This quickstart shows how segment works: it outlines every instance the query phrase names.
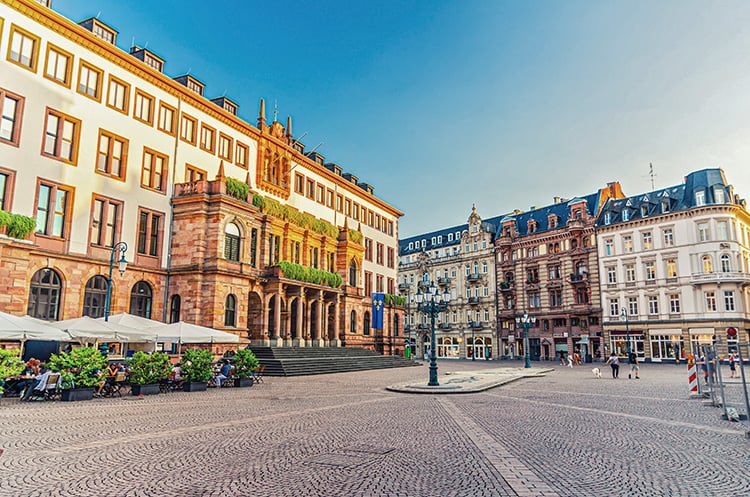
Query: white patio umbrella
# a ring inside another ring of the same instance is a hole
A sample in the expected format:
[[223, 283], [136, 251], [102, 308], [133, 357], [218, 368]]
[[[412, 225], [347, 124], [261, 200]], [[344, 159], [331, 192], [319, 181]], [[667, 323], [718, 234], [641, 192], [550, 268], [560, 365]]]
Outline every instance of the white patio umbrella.
[[224, 332], [210, 328], [181, 321], [148, 330], [156, 333], [158, 342], [183, 343], [239, 343], [239, 337], [231, 333]]
[[[110, 315], [107, 323], [112, 323], [118, 325], [127, 326], [125, 327], [141, 330], [151, 328], [164, 326], [165, 323], [139, 316], [126, 313], [117, 313], [119, 314]], [[105, 322], [103, 317], [97, 319], [97, 321]]]
[[143, 343], [154, 342], [156, 338], [155, 333], [145, 330], [140, 330], [121, 325], [92, 318], [84, 315], [83, 317], [49, 323], [53, 326], [67, 333], [72, 339], [88, 339], [108, 341], [129, 342], [138, 342]]
[[26, 316], [18, 316], [10, 314], [4, 312], [0, 312], [0, 340], [20, 341], [20, 352], [22, 357], [26, 340], [57, 341], [69, 341], [70, 337], [65, 333], [60, 330], [49, 325], [42, 321]]

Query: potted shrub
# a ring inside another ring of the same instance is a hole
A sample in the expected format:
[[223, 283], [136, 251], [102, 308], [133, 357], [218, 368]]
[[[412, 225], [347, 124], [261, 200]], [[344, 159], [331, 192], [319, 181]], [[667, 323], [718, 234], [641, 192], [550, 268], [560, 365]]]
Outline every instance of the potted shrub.
[[207, 383], [213, 375], [212, 364], [214, 357], [212, 353], [208, 350], [202, 349], [191, 349], [186, 351], [183, 355], [181, 370], [184, 381], [184, 390], [189, 392], [192, 391], [206, 391]]
[[48, 362], [51, 371], [62, 373], [62, 401], [89, 400], [93, 398], [94, 389], [105, 379], [104, 372], [107, 366], [107, 360], [98, 349], [91, 347], [73, 348], [70, 352], [52, 354]]
[[128, 360], [130, 375], [131, 390], [133, 395], [141, 395], [158, 394], [161, 380], [168, 377], [171, 369], [171, 363], [167, 354], [160, 352], [155, 352], [151, 354], [142, 351], [138, 351]]
[[259, 361], [251, 350], [247, 349], [241, 349], [236, 351], [233, 361], [234, 371], [234, 387], [251, 387], [254, 383], [252, 376], [253, 371], [259, 366]]
[[20, 350], [12, 350], [0, 349], [0, 399], [3, 396], [5, 381], [8, 377], [20, 374], [24, 368], [24, 364], [20, 357]]

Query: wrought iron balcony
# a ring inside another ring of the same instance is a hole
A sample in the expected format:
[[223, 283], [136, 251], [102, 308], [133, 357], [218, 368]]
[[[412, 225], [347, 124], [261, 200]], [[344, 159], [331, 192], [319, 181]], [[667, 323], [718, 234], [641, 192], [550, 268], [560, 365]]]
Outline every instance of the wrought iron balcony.
[[466, 276], [466, 277], [469, 282], [479, 281], [482, 277], [483, 276], [479, 273], [471, 273]]
[[452, 329], [452, 324], [450, 323], [440, 323], [438, 326], [439, 328], [444, 330], [448, 330]]
[[442, 286], [449, 285], [451, 282], [451, 278], [445, 277], [443, 278], [439, 278], [437, 279], [438, 285]]
[[474, 305], [478, 305], [480, 302], [480, 298], [478, 297], [469, 297], [468, 299], [468, 303]]

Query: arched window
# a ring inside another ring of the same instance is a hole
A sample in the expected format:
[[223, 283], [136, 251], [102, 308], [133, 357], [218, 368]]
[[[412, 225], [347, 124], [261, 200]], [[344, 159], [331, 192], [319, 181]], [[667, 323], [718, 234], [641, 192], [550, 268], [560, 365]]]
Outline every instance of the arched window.
[[27, 314], [35, 318], [53, 321], [59, 319], [59, 306], [61, 290], [61, 279], [56, 271], [46, 268], [38, 271], [33, 275], [30, 284], [30, 288], [29, 301], [27, 309]]
[[707, 255], [706, 255], [702, 257], [703, 274], [704, 273], [712, 273], [713, 271], [712, 260], [711, 256]]
[[134, 286], [131, 293], [129, 313], [135, 315], [151, 319], [152, 299], [152, 290], [150, 285], [144, 281], [139, 281]]
[[475, 261], [473, 265], [473, 274], [479, 274], [479, 265], [477, 261]]
[[356, 263], [352, 260], [349, 267], [349, 285], [353, 287], [357, 287], [357, 268]]
[[84, 297], [84, 301], [82, 315], [94, 318], [104, 317], [105, 312], [105, 307], [107, 291], [107, 278], [100, 275], [96, 275], [88, 280], [85, 286]]
[[356, 333], [356, 321], [357, 323], [356, 311], [352, 310], [350, 316], [350, 333]]
[[240, 257], [240, 231], [237, 225], [233, 223], [228, 223], [225, 228], [225, 237], [224, 256], [227, 260], [238, 262]]
[[225, 316], [224, 325], [230, 327], [236, 327], [236, 298], [233, 294], [229, 294], [226, 298], [225, 307]]
[[171, 297], [170, 314], [170, 323], [180, 322], [181, 299], [180, 295], [174, 295]]
[[726, 254], [722, 254], [720, 260], [721, 268], [721, 272], [722, 272], [726, 273], [731, 271], [730, 260], [730, 256]]
[[367, 311], [364, 313], [363, 324], [363, 334], [366, 336], [370, 335], [370, 313], [371, 312]]

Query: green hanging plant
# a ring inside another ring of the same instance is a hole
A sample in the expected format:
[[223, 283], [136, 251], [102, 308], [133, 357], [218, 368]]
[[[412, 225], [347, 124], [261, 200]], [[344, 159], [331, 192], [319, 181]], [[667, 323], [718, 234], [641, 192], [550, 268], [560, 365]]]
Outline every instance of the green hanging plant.
[[348, 233], [349, 235], [349, 240], [350, 240], [355, 243], [360, 244], [362, 243], [363, 239], [363, 235], [360, 231], [353, 229], [350, 228]]
[[250, 186], [243, 182], [230, 177], [226, 177], [225, 180], [227, 194], [231, 196], [240, 200], [246, 200], [250, 192]]

